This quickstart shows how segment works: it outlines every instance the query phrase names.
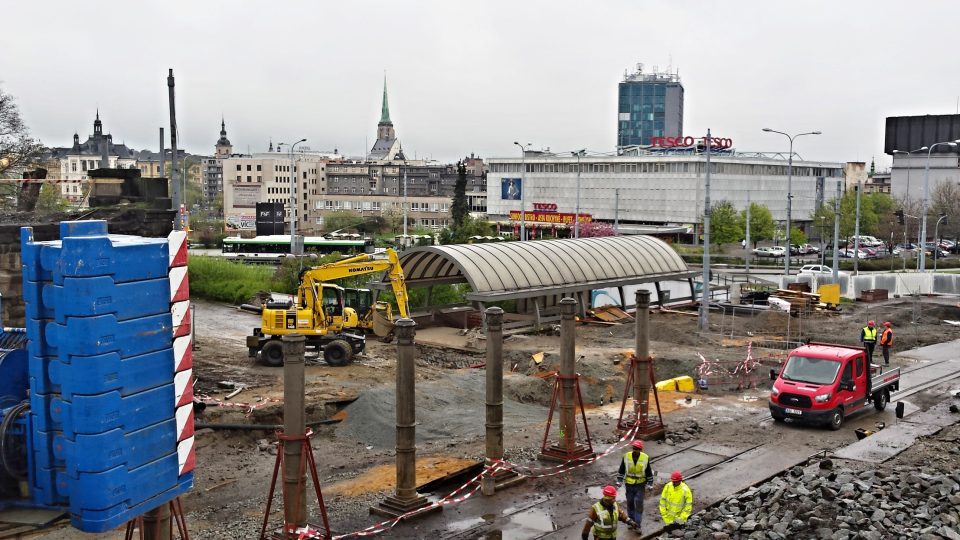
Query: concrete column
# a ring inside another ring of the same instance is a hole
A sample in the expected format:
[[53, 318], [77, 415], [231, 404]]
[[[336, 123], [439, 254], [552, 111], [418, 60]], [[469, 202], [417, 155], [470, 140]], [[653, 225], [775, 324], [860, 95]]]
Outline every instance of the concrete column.
[[648, 414], [648, 402], [651, 389], [650, 381], [649, 362], [645, 362], [649, 355], [649, 314], [650, 292], [641, 288], [636, 291], [635, 334], [635, 353], [640, 362], [634, 363], [634, 385], [633, 392], [637, 420], [645, 421]]
[[[284, 362], [284, 435], [288, 437], [303, 436], [306, 430], [305, 405], [305, 387], [304, 372], [305, 337], [298, 334], [282, 335]], [[301, 527], [306, 525], [308, 520], [306, 501], [306, 471], [300, 472], [301, 455], [303, 443], [299, 441], [285, 441], [283, 453], [284, 463], [283, 471], [284, 493], [284, 514], [285, 523]]]
[[143, 538], [146, 540], [171, 540], [171, 515], [169, 503], [165, 503], [147, 512], [143, 516]]
[[575, 390], [573, 377], [575, 373], [575, 313], [577, 306], [577, 301], [570, 297], [560, 300], [561, 316], [561, 329], [560, 368], [562, 397], [560, 415], [560, 424], [562, 433], [561, 444], [562, 449], [568, 452], [573, 452], [576, 447], [575, 400]]
[[[485, 313], [487, 323], [486, 342], [486, 458], [488, 467], [493, 461], [502, 459], [504, 454], [503, 429], [503, 357], [502, 353], [503, 335], [502, 323], [504, 311], [499, 307], [494, 306], [487, 309]], [[481, 487], [484, 495], [493, 495], [495, 491], [495, 479], [492, 475], [483, 477]]]
[[398, 360], [396, 370], [396, 476], [397, 483], [396, 498], [403, 500], [412, 499], [416, 497], [415, 399], [415, 353], [414, 340], [416, 323], [411, 319], [399, 319], [396, 324], [396, 330], [398, 341]]

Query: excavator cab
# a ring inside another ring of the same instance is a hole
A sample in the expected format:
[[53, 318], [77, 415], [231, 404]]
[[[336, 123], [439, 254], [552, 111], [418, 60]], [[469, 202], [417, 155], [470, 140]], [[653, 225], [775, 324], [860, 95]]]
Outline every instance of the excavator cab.
[[373, 295], [371, 289], [343, 288], [345, 306], [355, 310], [359, 319], [364, 321], [372, 307], [373, 301]]

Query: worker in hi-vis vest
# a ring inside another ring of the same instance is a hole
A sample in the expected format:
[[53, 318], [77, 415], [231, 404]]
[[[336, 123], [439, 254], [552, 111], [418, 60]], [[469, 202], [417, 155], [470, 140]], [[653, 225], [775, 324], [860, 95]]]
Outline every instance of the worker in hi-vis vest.
[[626, 513], [621, 511], [616, 499], [617, 487], [608, 484], [602, 490], [602, 498], [591, 506], [588, 518], [584, 524], [581, 536], [583, 540], [587, 540], [592, 529], [594, 539], [601, 540], [616, 540], [618, 521], [621, 521], [632, 527], [638, 526]]
[[877, 341], [878, 334], [875, 321], [870, 319], [865, 327], [861, 328], [860, 340], [867, 352], [868, 361], [872, 363], [874, 349]]
[[681, 471], [674, 471], [671, 475], [671, 482], [666, 484], [662, 491], [659, 503], [659, 508], [662, 520], [666, 526], [684, 526], [692, 511], [692, 492], [688, 485], [683, 482], [683, 476]]
[[644, 451], [644, 443], [640, 440], [633, 440], [632, 445], [632, 450], [623, 455], [617, 477], [617, 486], [626, 484], [626, 505], [628, 514], [638, 525], [642, 523], [643, 503], [645, 488], [653, 483], [653, 476], [648, 456]]

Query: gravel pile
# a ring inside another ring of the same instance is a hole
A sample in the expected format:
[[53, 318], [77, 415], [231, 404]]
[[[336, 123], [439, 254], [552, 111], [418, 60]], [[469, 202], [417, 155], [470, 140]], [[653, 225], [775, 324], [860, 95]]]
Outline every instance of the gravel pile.
[[702, 429], [697, 422], [692, 420], [685, 425], [677, 425], [671, 424], [667, 432], [663, 441], [667, 445], [671, 446], [699, 438]]
[[660, 538], [719, 539], [745, 538], [760, 539], [814, 538], [836, 540], [865, 539], [875, 540], [899, 538], [940, 539], [960, 540], [960, 471], [940, 472], [924, 468], [891, 471], [871, 470], [859, 472], [845, 468], [833, 469], [830, 460], [823, 460], [819, 469], [795, 467], [787, 473], [759, 486], [751, 488], [691, 517], [685, 530], [674, 530]]

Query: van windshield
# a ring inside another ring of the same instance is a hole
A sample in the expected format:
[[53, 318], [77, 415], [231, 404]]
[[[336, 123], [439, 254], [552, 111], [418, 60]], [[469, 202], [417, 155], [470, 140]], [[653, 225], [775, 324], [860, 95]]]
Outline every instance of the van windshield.
[[839, 361], [816, 358], [812, 358], [801, 356], [790, 356], [786, 366], [781, 375], [783, 379], [799, 382], [803, 382], [820, 385], [830, 384], [834, 382], [839, 371], [841, 364]]

